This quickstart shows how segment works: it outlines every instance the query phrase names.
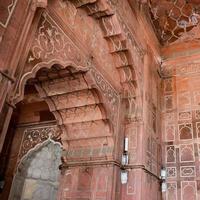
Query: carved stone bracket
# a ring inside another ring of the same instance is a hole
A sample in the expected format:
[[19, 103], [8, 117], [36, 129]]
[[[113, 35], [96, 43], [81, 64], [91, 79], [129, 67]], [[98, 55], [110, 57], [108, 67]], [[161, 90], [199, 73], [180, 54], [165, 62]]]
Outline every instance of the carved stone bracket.
[[[120, 81], [124, 89], [123, 98], [130, 98], [130, 96], [135, 96], [133, 97], [140, 96], [137, 91], [140, 80], [139, 76], [135, 67], [134, 58], [131, 49], [137, 47], [136, 43], [132, 43], [133, 46], [130, 49], [129, 40], [133, 38], [123, 27], [124, 26], [119, 19], [116, 13], [113, 9], [111, 4], [107, 1], [102, 0], [96, 1], [98, 0], [69, 0], [75, 5], [77, 9], [80, 8], [84, 8], [90, 16], [98, 19], [101, 27], [104, 33], [105, 38], [108, 42], [110, 48], [110, 52], [113, 56], [118, 70], [120, 75], [121, 79]], [[138, 53], [140, 57], [143, 57], [142, 51]], [[135, 106], [138, 106], [137, 102]], [[128, 36], [127, 38], [127, 34], [129, 34]]]

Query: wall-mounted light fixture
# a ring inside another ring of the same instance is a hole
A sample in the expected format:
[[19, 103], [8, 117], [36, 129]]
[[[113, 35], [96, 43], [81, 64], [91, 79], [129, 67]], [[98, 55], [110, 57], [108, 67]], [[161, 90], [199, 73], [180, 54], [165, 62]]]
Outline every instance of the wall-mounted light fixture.
[[121, 175], [121, 182], [122, 184], [126, 184], [128, 181], [128, 171], [124, 169], [125, 167], [123, 166], [128, 165], [129, 161], [128, 152], [128, 137], [125, 137], [124, 140], [124, 148], [122, 156], [122, 158], [121, 162], [123, 167], [122, 166]]
[[166, 192], [167, 188], [167, 183], [166, 182], [167, 176], [167, 172], [165, 167], [162, 167], [160, 173], [161, 187], [162, 194], [164, 192]]
[[122, 156], [122, 165], [128, 165], [128, 161], [129, 163], [128, 158], [129, 160], [128, 153], [128, 137], [125, 137], [124, 142], [124, 150]]
[[126, 184], [128, 181], [128, 172], [126, 170], [122, 170], [121, 173], [121, 182], [122, 184]]
[[124, 142], [124, 151], [127, 152], [128, 152], [128, 137], [125, 137]]
[[160, 177], [161, 180], [166, 180], [167, 176], [166, 168], [164, 167], [161, 168]]
[[128, 154], [124, 153], [122, 155], [122, 165], [128, 165], [128, 161], [129, 163], [128, 158], [129, 160]]
[[162, 182], [161, 185], [161, 190], [162, 192], [166, 192], [167, 190], [167, 183], [166, 182]]

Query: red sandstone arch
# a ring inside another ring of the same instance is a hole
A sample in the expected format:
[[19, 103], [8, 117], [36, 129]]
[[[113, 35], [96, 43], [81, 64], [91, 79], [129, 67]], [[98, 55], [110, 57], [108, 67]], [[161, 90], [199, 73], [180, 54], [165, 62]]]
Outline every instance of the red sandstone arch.
[[[80, 132], [84, 132], [79, 127], [86, 127], [85, 132], [82, 136], [77, 139], [88, 140], [93, 137], [100, 137], [104, 139], [99, 139], [98, 145], [105, 142], [102, 141], [107, 141], [109, 145], [114, 146], [113, 134], [116, 130], [113, 125], [116, 122], [118, 115], [117, 111], [119, 103], [117, 97], [112, 94], [113, 92], [111, 87], [104, 79], [100, 80], [103, 76], [99, 72], [94, 69], [90, 69], [79, 66], [78, 67], [73, 63], [68, 61], [63, 64], [70, 65], [66, 67], [64, 67], [62, 62], [56, 60], [52, 60], [54, 61], [44, 64], [43, 62], [36, 65], [31, 72], [29, 72], [23, 76], [18, 87], [20, 92], [12, 102], [18, 102], [23, 99], [24, 93], [24, 89], [26, 81], [37, 76], [37, 72], [43, 68], [50, 69], [53, 64], [59, 64], [61, 70], [70, 67], [74, 69], [76, 73], [77, 79], [80, 80], [80, 84], [72, 86], [72, 89], [66, 89], [67, 83], [71, 81], [70, 78], [61, 84], [60, 83], [58, 89], [55, 88], [55, 93], [51, 95], [51, 90], [47, 91], [48, 86], [50, 85], [50, 81], [45, 85], [37, 85], [37, 89], [41, 97], [46, 101], [49, 106], [50, 110], [54, 115], [58, 122], [58, 124], [61, 128], [63, 133], [62, 136], [62, 141], [64, 144], [66, 150], [69, 146], [68, 141], [76, 139], [69, 135], [70, 132], [76, 132], [77, 135]], [[75, 96], [76, 95], [84, 95], [81, 97], [84, 104], [79, 105], [77, 102], [72, 105], [71, 100], [72, 102], [76, 99], [69, 97], [73, 92]], [[90, 135], [90, 138], [84, 136], [84, 134], [89, 135], [89, 132], [94, 132], [94, 136]], [[96, 75], [98, 78], [96, 83], [95, 79]], [[58, 81], [64, 81], [60, 77]], [[87, 98], [91, 98], [92, 99], [87, 102]], [[59, 89], [61, 86], [61, 91], [59, 94]], [[98, 83], [99, 80], [104, 82], [103, 82]], [[105, 89], [109, 87], [108, 91]], [[104, 89], [106, 91], [101, 91]], [[106, 94], [105, 92], [110, 92]], [[63, 104], [63, 106], [59, 105]], [[103, 133], [99, 132], [103, 131]], [[90, 145], [92, 145], [93, 141]], [[98, 131], [94, 130], [97, 129]]]
[[12, 97], [11, 96], [11, 101], [14, 105], [18, 102], [23, 99], [24, 87], [27, 80], [36, 76], [37, 71], [44, 67], [50, 69], [53, 64], [59, 64], [62, 69], [70, 66], [74, 68], [77, 72], [85, 73], [84, 77], [87, 82], [88, 87], [98, 90], [100, 92], [97, 92], [101, 102], [102, 102], [106, 111], [108, 118], [112, 124], [116, 124], [118, 117], [119, 104], [120, 100], [117, 91], [106, 81], [101, 73], [96, 70], [96, 68], [92, 67], [92, 60], [82, 53], [73, 43], [69, 38], [60, 28], [54, 20], [45, 12], [43, 12], [40, 17], [40, 19], [36, 33], [27, 57], [25, 63], [24, 69], [22, 74], [15, 86], [14, 93]]
[[81, 66], [77, 66], [74, 62], [70, 61], [64, 61], [56, 59], [54, 59], [47, 62], [41, 62], [37, 64], [28, 72], [22, 75], [22, 77], [21, 77], [17, 87], [18, 88], [16, 93], [13, 96], [11, 100], [14, 105], [16, 104], [23, 99], [24, 95], [24, 88], [27, 81], [27, 80], [35, 77], [37, 72], [41, 69], [44, 68], [50, 69], [54, 64], [59, 64], [61, 67], [61, 69], [66, 68], [64, 67], [70, 66], [77, 70], [78, 71], [82, 71], [84, 72], [88, 70], [89, 69]]

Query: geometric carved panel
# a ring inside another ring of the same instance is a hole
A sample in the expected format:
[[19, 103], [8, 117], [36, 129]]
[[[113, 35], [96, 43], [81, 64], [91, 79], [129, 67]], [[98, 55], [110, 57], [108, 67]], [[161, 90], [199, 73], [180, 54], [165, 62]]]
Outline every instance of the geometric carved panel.
[[183, 144], [181, 145], [180, 146], [180, 162], [193, 162], [194, 160], [194, 148], [193, 144]]
[[176, 161], [176, 157], [175, 146], [166, 146], [166, 162], [169, 163], [175, 163]]
[[58, 126], [45, 126], [47, 127], [30, 128], [25, 130], [24, 133], [23, 140], [21, 146], [20, 153], [19, 157], [21, 158], [26, 154], [28, 153], [30, 149], [33, 149], [36, 145], [40, 144], [49, 139], [51, 139], [55, 141], [59, 141], [59, 140], [61, 133], [60, 128], [59, 130]]
[[177, 183], [175, 182], [168, 182], [167, 185], [166, 200], [177, 200]]
[[183, 177], [195, 177], [196, 173], [195, 170], [195, 166], [181, 166], [180, 169], [180, 176]]
[[179, 136], [180, 140], [184, 140], [193, 139], [193, 137], [192, 124], [190, 123], [186, 124], [180, 124], [179, 127]]
[[180, 121], [185, 120], [191, 120], [192, 118], [192, 112], [190, 111], [186, 111], [182, 112], [179, 112], [179, 120], [182, 120]]
[[194, 181], [182, 181], [181, 184], [182, 200], [196, 200], [197, 196], [197, 191], [196, 182]]
[[174, 141], [175, 139], [175, 125], [171, 124], [173, 125], [170, 124], [168, 125], [166, 125], [165, 130], [165, 140], [168, 141]]
[[196, 125], [196, 129], [197, 137], [200, 138], [200, 122], [197, 122]]
[[167, 178], [176, 178], [177, 174], [176, 167], [168, 167], [166, 168], [167, 172]]
[[195, 117], [196, 119], [200, 119], [200, 110], [195, 110]]

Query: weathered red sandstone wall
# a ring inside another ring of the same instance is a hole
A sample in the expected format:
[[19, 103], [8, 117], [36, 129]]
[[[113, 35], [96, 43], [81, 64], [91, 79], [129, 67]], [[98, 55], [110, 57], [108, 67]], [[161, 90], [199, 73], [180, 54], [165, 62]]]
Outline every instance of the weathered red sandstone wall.
[[[128, 184], [123, 186], [122, 198], [128, 199], [141, 199], [146, 200], [147, 195], [149, 199], [161, 199], [160, 186], [159, 177], [161, 165], [161, 148], [160, 144], [161, 140], [161, 136], [160, 134], [161, 130], [160, 113], [161, 115], [160, 88], [161, 84], [159, 76], [157, 69], [157, 64], [152, 57], [150, 52], [146, 57], [144, 64], [144, 74], [143, 97], [143, 116], [139, 126], [137, 123], [137, 128], [135, 127], [129, 132], [130, 142], [130, 164], [132, 168], [129, 173], [129, 180]], [[152, 68], [148, 66], [153, 66]]]
[[130, 20], [125, 20], [130, 31], [134, 34], [136, 42], [141, 45], [146, 53], [143, 62], [140, 63], [138, 60], [140, 57], [135, 58], [137, 70], [141, 74], [140, 87], [142, 95], [142, 104], [140, 108], [142, 113], [141, 118], [133, 123], [126, 126], [126, 133], [129, 138], [130, 144], [129, 149], [130, 147], [130, 164], [128, 185], [122, 185], [122, 199], [144, 199], [142, 200], [151, 199], [156, 200], [161, 198], [159, 178], [161, 163], [161, 148], [160, 144], [161, 140], [161, 124], [160, 122], [161, 106], [160, 96], [161, 92], [161, 83], [159, 75], [159, 66], [160, 66], [158, 57], [159, 51], [159, 47], [149, 27], [143, 17], [143, 12], [139, 11], [135, 4], [129, 4], [124, 1], [119, 1], [118, 8], [119, 16], [123, 19], [132, 19]]
[[199, 140], [200, 135], [199, 132], [199, 126], [200, 120], [199, 116], [200, 94], [200, 76], [199, 48], [198, 43], [191, 44], [187, 43], [186, 44], [164, 49], [164, 54], [165, 60], [163, 66], [163, 75], [166, 77], [163, 81], [163, 106], [162, 110], [163, 132], [163, 163], [167, 171], [167, 190], [165, 196], [165, 200], [184, 200], [188, 199], [193, 200], [199, 199], [200, 192], [199, 191], [199, 179], [200, 173], [199, 169], [200, 161], [199, 149], [200, 145]]

